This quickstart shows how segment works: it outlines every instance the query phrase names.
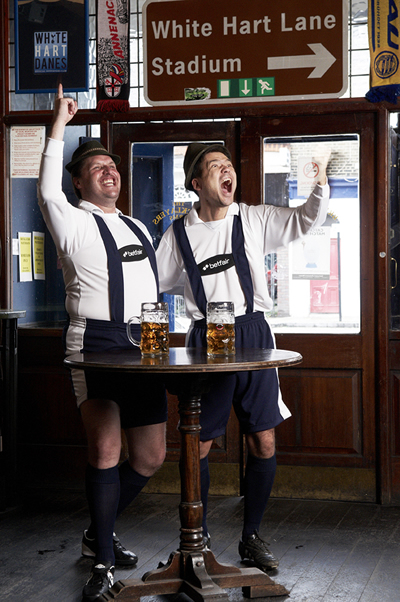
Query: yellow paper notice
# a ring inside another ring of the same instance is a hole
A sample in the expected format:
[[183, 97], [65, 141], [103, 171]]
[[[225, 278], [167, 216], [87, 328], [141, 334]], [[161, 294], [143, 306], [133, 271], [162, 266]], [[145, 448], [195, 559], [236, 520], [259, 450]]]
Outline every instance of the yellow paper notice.
[[19, 273], [20, 281], [32, 281], [32, 266], [31, 243], [31, 233], [18, 232], [19, 244]]
[[44, 233], [38, 232], [33, 232], [33, 252], [34, 280], [45, 280], [45, 269], [44, 246], [45, 237]]

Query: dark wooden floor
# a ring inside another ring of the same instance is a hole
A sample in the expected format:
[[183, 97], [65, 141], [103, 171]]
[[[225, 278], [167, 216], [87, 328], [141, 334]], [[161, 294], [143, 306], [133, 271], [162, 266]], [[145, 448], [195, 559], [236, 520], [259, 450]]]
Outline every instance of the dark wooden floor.
[[[280, 560], [280, 569], [270, 576], [290, 591], [290, 596], [263, 599], [268, 601], [309, 602], [395, 602], [400, 601], [400, 508], [357, 503], [306, 501], [271, 499], [263, 523], [261, 534], [270, 542], [271, 548]], [[0, 599], [16, 602], [78, 602], [81, 598], [81, 591], [90, 569], [91, 561], [80, 557], [81, 533], [88, 523], [85, 499], [81, 492], [52, 493], [45, 490], [30, 494], [30, 504], [0, 514]], [[118, 521], [118, 533], [124, 544], [138, 554], [139, 562], [135, 571], [116, 570], [116, 579], [140, 576], [165, 561], [178, 544], [178, 497], [174, 495], [142, 494]], [[237, 546], [241, 528], [242, 498], [215, 497], [210, 499], [209, 520], [213, 551], [219, 561], [239, 565]], [[227, 590], [231, 601], [243, 600], [241, 589]]]

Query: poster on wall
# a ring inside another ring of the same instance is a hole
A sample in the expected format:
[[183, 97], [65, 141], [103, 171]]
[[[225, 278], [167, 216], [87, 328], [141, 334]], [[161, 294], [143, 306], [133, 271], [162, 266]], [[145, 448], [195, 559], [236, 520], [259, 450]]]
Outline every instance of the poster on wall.
[[297, 181], [297, 196], [308, 198], [317, 183], [319, 174], [320, 173], [318, 163], [311, 157], [303, 157], [299, 156], [298, 160]]
[[10, 133], [10, 152], [11, 178], [38, 178], [42, 153], [44, 148], [46, 130], [45, 126], [12, 126]]
[[291, 243], [292, 247], [292, 279], [297, 280], [329, 280], [330, 276], [330, 227], [321, 226], [313, 228], [304, 236]]
[[15, 93], [33, 93], [56, 92], [59, 83], [63, 83], [64, 92], [73, 92], [88, 91], [88, 72], [89, 68], [88, 49], [88, 0], [43, 0], [39, 3], [32, 0], [15, 0]]

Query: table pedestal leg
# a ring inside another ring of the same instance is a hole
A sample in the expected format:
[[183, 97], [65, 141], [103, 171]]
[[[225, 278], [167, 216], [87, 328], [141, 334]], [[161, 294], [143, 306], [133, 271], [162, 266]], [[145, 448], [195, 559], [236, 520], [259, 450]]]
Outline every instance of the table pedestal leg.
[[183, 592], [196, 602], [211, 602], [215, 600], [228, 600], [228, 596], [223, 588], [235, 588], [242, 587], [243, 593], [246, 597], [282, 596], [289, 593], [284, 587], [276, 583], [257, 568], [241, 568], [230, 565], [218, 563], [213, 553], [203, 544], [202, 521], [202, 509], [200, 483], [200, 459], [199, 455], [200, 427], [199, 423], [201, 394], [205, 391], [209, 379], [206, 374], [181, 375], [178, 382], [179, 388], [168, 387], [169, 392], [178, 393], [179, 403], [181, 442], [181, 458], [180, 462], [181, 482], [181, 500], [179, 508], [181, 525], [180, 548], [171, 554], [166, 564], [143, 575], [142, 579], [119, 580], [106, 595], [101, 596], [99, 600], [137, 601], [143, 596]]

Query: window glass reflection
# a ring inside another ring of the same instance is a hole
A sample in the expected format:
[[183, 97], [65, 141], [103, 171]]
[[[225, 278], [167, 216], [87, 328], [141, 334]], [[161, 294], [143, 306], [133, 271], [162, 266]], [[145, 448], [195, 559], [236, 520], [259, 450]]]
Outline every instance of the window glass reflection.
[[264, 203], [291, 208], [303, 204], [313, 188], [313, 157], [328, 147], [331, 153], [328, 169], [328, 177], [330, 188], [330, 200], [328, 217], [321, 227], [313, 230], [303, 238], [292, 243], [286, 248], [280, 248], [266, 257], [265, 264], [266, 276], [271, 297], [275, 304], [269, 315], [269, 320], [275, 332], [351, 333], [360, 332], [360, 264], [359, 205], [359, 138], [355, 136], [264, 139]]

